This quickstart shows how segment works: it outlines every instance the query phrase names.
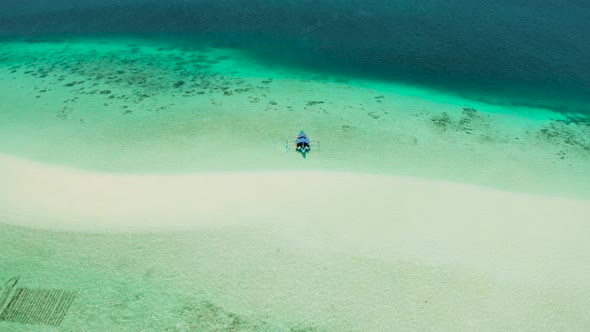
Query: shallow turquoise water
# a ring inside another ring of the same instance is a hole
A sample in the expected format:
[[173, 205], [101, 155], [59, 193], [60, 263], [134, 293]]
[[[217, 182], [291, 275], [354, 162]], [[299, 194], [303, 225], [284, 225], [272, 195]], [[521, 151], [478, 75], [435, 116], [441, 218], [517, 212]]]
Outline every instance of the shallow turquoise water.
[[[185, 172], [209, 170], [256, 170], [317, 169], [431, 177], [521, 191], [587, 197], [589, 176], [587, 166], [590, 150], [590, 133], [583, 114], [564, 114], [546, 109], [499, 105], [476, 101], [422, 87], [323, 74], [311, 71], [272, 66], [242, 49], [213, 47], [209, 44], [144, 37], [89, 36], [38, 40], [20, 39], [4, 40], [0, 81], [5, 95], [1, 103], [2, 152], [40, 161], [108, 172]], [[285, 151], [285, 140], [303, 129], [321, 141], [322, 148], [305, 160]]]

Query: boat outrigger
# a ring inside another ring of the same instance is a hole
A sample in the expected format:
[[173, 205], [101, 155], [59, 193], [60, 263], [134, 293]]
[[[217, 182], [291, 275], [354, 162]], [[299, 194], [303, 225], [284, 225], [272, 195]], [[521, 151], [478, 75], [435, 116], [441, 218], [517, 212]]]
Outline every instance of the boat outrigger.
[[290, 149], [295, 149], [295, 151], [299, 152], [305, 157], [308, 152], [313, 148], [319, 150], [320, 147], [318, 139], [309, 139], [306, 133], [302, 130], [298, 134], [295, 139], [287, 139], [286, 144], [286, 152]]

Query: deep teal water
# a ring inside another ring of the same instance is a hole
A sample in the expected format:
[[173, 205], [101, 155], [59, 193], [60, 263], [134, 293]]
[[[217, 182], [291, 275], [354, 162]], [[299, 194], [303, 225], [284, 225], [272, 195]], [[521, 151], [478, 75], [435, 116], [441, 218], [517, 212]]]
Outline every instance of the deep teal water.
[[417, 1], [399, 0], [362, 0], [342, 1], [328, 0], [274, 1], [238, 0], [146, 1], [132, 0], [116, 1], [65, 0], [49, 2], [38, 0], [7, 0], [0, 4], [0, 35], [35, 36], [106, 33], [119, 34], [140, 33], [167, 39], [204, 40], [217, 46], [228, 46], [246, 49], [263, 61], [279, 66], [298, 66], [340, 77], [359, 76], [426, 86], [497, 104], [535, 106], [571, 114], [574, 121], [587, 122], [589, 118], [572, 114], [581, 113], [590, 116], [590, 36], [590, 2], [577, 0], [501, 1], [433, 0]]

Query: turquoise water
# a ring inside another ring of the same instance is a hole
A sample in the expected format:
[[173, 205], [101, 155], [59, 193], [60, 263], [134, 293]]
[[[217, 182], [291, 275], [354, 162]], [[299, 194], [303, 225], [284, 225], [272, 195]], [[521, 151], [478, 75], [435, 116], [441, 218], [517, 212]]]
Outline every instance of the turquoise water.
[[552, 0], [532, 3], [524, 1], [498, 1], [494, 2], [454, 0], [442, 2], [431, 0], [415, 4], [403, 0], [387, 1], [276, 1], [269, 3], [254, 1], [169, 1], [164, 4], [156, 1], [80, 2], [62, 1], [58, 3], [42, 4], [33, 1], [29, 4], [14, 0], [3, 2], [0, 24], [0, 34], [32, 36], [108, 33], [121, 34], [137, 33], [160, 34], [162, 39], [206, 40], [217, 47], [243, 48], [264, 62], [289, 68], [300, 67], [342, 76], [361, 77], [421, 85], [459, 94], [473, 99], [553, 109], [564, 113], [588, 113], [589, 105], [586, 97], [590, 91], [590, 44], [584, 31], [590, 30], [588, 18], [590, 11], [587, 3], [573, 0], [556, 2]]
[[[234, 171], [322, 170], [422, 177], [490, 187], [524, 194], [590, 199], [589, 46], [588, 39], [590, 8], [585, 2], [469, 1], [273, 1], [75, 1], [4, 1], [0, 2], [0, 153], [34, 161], [103, 173], [180, 173]], [[502, 220], [481, 226], [479, 218], [494, 214], [494, 201], [462, 227], [445, 218], [445, 206], [439, 207], [442, 219], [411, 221], [379, 216], [387, 222], [366, 219], [372, 212], [359, 184], [358, 209], [341, 226], [342, 219], [279, 223], [295, 215], [293, 211], [277, 211], [287, 216], [280, 220], [240, 218], [238, 226], [212, 225], [181, 233], [90, 233], [53, 230], [51, 224], [64, 216], [46, 213], [48, 231], [5, 225], [26, 216], [0, 210], [0, 301], [11, 278], [20, 277], [17, 286], [41, 294], [47, 290], [76, 294], [71, 307], [56, 305], [65, 315], [60, 331], [407, 331], [588, 330], [589, 287], [584, 277], [589, 270], [583, 239], [588, 230], [577, 210], [555, 211], [554, 223], [536, 225], [534, 220]], [[46, 318], [29, 318], [57, 301], [55, 297], [37, 298], [36, 304], [22, 305], [21, 321], [0, 321], [1, 331], [53, 331]], [[285, 141], [303, 128], [322, 145], [304, 158], [285, 149]], [[31, 206], [42, 206], [43, 199], [34, 195], [41, 181], [31, 184]], [[329, 195], [315, 200], [318, 206], [333, 204]], [[393, 211], [400, 202], [381, 197]], [[446, 259], [432, 260], [430, 249]], [[339, 211], [322, 211], [323, 215], [338, 216]], [[290, 200], [290, 187], [279, 194]], [[150, 222], [166, 226], [169, 219]], [[11, 174], [0, 174], [8, 184]], [[0, 313], [9, 306], [0, 302]]]

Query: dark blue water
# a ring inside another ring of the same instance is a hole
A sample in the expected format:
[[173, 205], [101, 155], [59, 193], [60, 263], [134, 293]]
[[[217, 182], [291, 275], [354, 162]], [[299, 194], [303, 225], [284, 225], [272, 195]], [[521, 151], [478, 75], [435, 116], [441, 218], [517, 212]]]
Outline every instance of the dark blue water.
[[130, 0], [82, 1], [3, 0], [0, 6], [0, 35], [38, 36], [42, 35], [110, 33], [123, 34], [137, 33], [179, 38], [193, 38], [216, 45], [237, 47], [249, 50], [263, 61], [278, 66], [299, 66], [336, 75], [365, 77], [427, 86], [463, 95], [469, 98], [497, 103], [543, 107], [566, 113], [571, 112], [590, 114], [590, 1], [570, 0], [498, 0], [494, 1], [442, 0], [356, 0], [346, 1], [324, 0], [243, 0], [194, 0], [148, 1]]

